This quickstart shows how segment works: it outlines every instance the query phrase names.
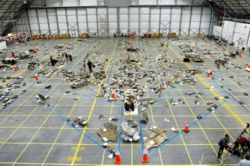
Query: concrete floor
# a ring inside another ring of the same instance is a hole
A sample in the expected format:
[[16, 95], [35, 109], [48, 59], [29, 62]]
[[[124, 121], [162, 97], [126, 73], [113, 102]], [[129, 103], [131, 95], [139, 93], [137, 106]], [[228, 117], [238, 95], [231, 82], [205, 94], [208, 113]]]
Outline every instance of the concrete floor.
[[[11, 165], [23, 165], [27, 166], [36, 165], [54, 165], [58, 166], [65, 165], [113, 165], [113, 159], [108, 158], [108, 153], [102, 150], [87, 139], [83, 137], [73, 128], [67, 125], [56, 115], [49, 112], [47, 108], [36, 104], [33, 100], [37, 93], [41, 93], [50, 96], [49, 103], [51, 108], [61, 115], [68, 118], [73, 118], [80, 116], [89, 120], [89, 126], [82, 131], [101, 144], [102, 142], [96, 133], [110, 117], [115, 116], [120, 117], [121, 106], [121, 102], [109, 102], [99, 97], [94, 97], [97, 95], [98, 87], [88, 87], [72, 90], [62, 76], [54, 74], [52, 78], [41, 78], [42, 84], [35, 84], [33, 76], [34, 72], [26, 71], [26, 69], [22, 69], [16, 74], [25, 76], [28, 83], [27, 86], [15, 92], [16, 93], [25, 88], [27, 92], [20, 96], [16, 101], [0, 112], [0, 165], [8, 166]], [[193, 86], [191, 85], [179, 85], [174, 88], [167, 88], [162, 96], [159, 99], [149, 88], [145, 96], [159, 100], [156, 104], [150, 106], [148, 110], [149, 120], [149, 124], [143, 125], [142, 136], [148, 135], [148, 126], [155, 125], [159, 127], [165, 127], [169, 128], [174, 127], [181, 129], [184, 127], [185, 122], [196, 122], [190, 128], [190, 133], [186, 134], [179, 134], [175, 136], [173, 132], [169, 131], [165, 134], [170, 137], [171, 141], [150, 153], [150, 162], [146, 165], [218, 165], [217, 154], [217, 142], [225, 133], [229, 133], [232, 142], [240, 133], [246, 122], [250, 120], [250, 100], [249, 96], [243, 96], [244, 91], [250, 94], [250, 73], [243, 70], [236, 69], [222, 70], [214, 73], [215, 79], [208, 79], [204, 72], [196, 76], [197, 84]], [[100, 50], [102, 54], [97, 58], [101, 61], [108, 57], [110, 63], [107, 66], [107, 77], [105, 82], [110, 83], [110, 79], [119, 67], [116, 65], [120, 58], [121, 51], [119, 43], [123, 39], [106, 38], [108, 39], [90, 39], [88, 43], [76, 44], [76, 40], [56, 41], [37, 41], [31, 42], [26, 45], [13, 46], [12, 49], [17, 50], [17, 49], [26, 50], [35, 46], [39, 47], [42, 53], [38, 55], [38, 59], [44, 59], [46, 53], [54, 54], [51, 51], [56, 44], [68, 42], [74, 44], [74, 48], [71, 53], [74, 57], [73, 64], [66, 65], [66, 68], [74, 70], [78, 69], [79, 63], [83, 61], [84, 55]], [[140, 143], [134, 143], [130, 144], [121, 144], [121, 155], [123, 160], [122, 164], [129, 165], [141, 165], [141, 160], [142, 152]], [[180, 51], [173, 43], [169, 48], [168, 54], [175, 58], [178, 66], [186, 68], [192, 68], [197, 67], [204, 71], [208, 69], [214, 69], [214, 62], [212, 58], [205, 58], [205, 62], [204, 66], [197, 66], [193, 64], [184, 65], [179, 53]], [[160, 54], [160, 39], [145, 39], [140, 48], [145, 50], [144, 56], [150, 57]], [[229, 99], [216, 101], [219, 106], [215, 112], [207, 114], [207, 107], [206, 102], [211, 100], [214, 101], [215, 96], [225, 96], [229, 96]], [[194, 104], [195, 97], [185, 95], [185, 92], [201, 92], [204, 94], [199, 96], [199, 105]], [[179, 104], [174, 106], [168, 102], [172, 98], [177, 99], [181, 98], [187, 104]], [[241, 65], [250, 62], [250, 57], [248, 53], [243, 59], [233, 60]], [[231, 156], [226, 162], [229, 165], [236, 165], [239, 160], [236, 156]], [[196, 116], [200, 114], [207, 115], [204, 119], [197, 121]], [[155, 71], [159, 70], [156, 65], [145, 67]], [[206, 42], [207, 46], [217, 48], [214, 42]], [[2, 75], [13, 74], [13, 71], [0, 71]], [[47, 85], [52, 85], [51, 90], [45, 92], [44, 87]], [[237, 101], [242, 100], [246, 103], [244, 109]], [[123, 120], [132, 119], [138, 120], [138, 117], [123, 117]], [[104, 120], [100, 121], [98, 118], [100, 114], [104, 114]], [[118, 147], [117, 143], [110, 143], [115, 149]], [[70, 90], [70, 94], [65, 94], [66, 90]], [[228, 76], [234, 76], [233, 80]], [[73, 100], [76, 96], [79, 100]], [[120, 125], [118, 120], [115, 124]], [[224, 81], [219, 79], [224, 77]], [[232, 88], [232, 92], [227, 90]], [[170, 122], [166, 122], [166, 117]], [[241, 82], [240, 86], [237, 82]]]

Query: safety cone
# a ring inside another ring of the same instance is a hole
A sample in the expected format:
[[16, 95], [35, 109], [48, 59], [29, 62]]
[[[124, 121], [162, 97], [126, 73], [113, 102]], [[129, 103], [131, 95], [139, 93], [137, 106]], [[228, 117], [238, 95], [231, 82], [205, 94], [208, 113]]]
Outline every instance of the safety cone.
[[185, 133], [189, 133], [190, 129], [189, 131], [189, 125], [187, 121], [183, 130]]
[[120, 153], [121, 152], [117, 151], [115, 153], [115, 159], [114, 163], [117, 164], [121, 164], [122, 163], [122, 159], [120, 155]]
[[111, 96], [111, 100], [116, 100], [117, 98], [117, 97], [114, 90], [112, 90]]
[[210, 73], [212, 72], [207, 72], [207, 77], [210, 78], [212, 74]]
[[16, 72], [17, 71], [17, 67], [14, 65], [12, 69], [13, 72]]
[[35, 74], [35, 80], [38, 82], [39, 79], [38, 74]]
[[146, 149], [145, 148], [143, 152], [142, 163], [149, 163], [150, 159], [149, 161], [148, 153], [148, 150]]

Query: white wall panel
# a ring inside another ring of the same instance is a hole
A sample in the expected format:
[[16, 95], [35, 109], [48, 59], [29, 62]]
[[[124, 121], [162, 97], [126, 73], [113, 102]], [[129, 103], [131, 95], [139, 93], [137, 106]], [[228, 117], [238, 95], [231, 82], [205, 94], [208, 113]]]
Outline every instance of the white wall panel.
[[[68, 8], [48, 9], [48, 17], [49, 21], [47, 19], [46, 10], [40, 9], [38, 11], [38, 20], [34, 9], [28, 10], [29, 16], [31, 31], [35, 33], [39, 33], [39, 29], [43, 33], [51, 31], [51, 33], [57, 33], [58, 28], [61, 33], [73, 33], [70, 31], [77, 31], [79, 28], [79, 33], [88, 32], [98, 32], [103, 35], [108, 33], [112, 36], [114, 32], [121, 31], [125, 33], [129, 30], [139, 32], [142, 34], [149, 31], [156, 32], [160, 29], [162, 33], [163, 28], [167, 29], [167, 34], [170, 30], [177, 33], [181, 32], [194, 34], [200, 31], [206, 33], [207, 33], [210, 25], [211, 11], [209, 8], [203, 8], [203, 14], [201, 18], [201, 7], [193, 7], [191, 13], [191, 7], [163, 7], [159, 8], [141, 7], [139, 11], [139, 7], [130, 7], [129, 9], [126, 7], [119, 8], [119, 24], [117, 23], [118, 19], [117, 15], [118, 11], [116, 7], [107, 8], [98, 8], [96, 14], [96, 8], [88, 8], [86, 14], [86, 9], [82, 8], [78, 8], [78, 16], [76, 12], [76, 8]], [[23, 27], [29, 31], [29, 26], [22, 26], [26, 23], [18, 22], [15, 29], [19, 30], [24, 29]], [[85, 1], [87, 0], [81, 1], [85, 5], [97, 2], [95, 0]], [[63, 1], [65, 6], [65, 2], [69, 5], [72, 3], [76, 3], [76, 1], [69, 2]], [[157, 0], [161, 3], [168, 3], [161, 0]], [[146, 1], [142, 3], [151, 3], [153, 2]], [[57, 23], [56, 11], [57, 11], [58, 21]], [[190, 19], [190, 15], [192, 12], [191, 21]], [[51, 3], [53, 1], [46, 0]], [[189, 4], [189, 1], [184, 2]], [[77, 18], [79, 27], [77, 25]], [[55, 0], [55, 4], [58, 2]], [[50, 26], [48, 28], [48, 22]]]
[[62, 0], [63, 7], [64, 6], [78, 6], [79, 4], [79, 0]]

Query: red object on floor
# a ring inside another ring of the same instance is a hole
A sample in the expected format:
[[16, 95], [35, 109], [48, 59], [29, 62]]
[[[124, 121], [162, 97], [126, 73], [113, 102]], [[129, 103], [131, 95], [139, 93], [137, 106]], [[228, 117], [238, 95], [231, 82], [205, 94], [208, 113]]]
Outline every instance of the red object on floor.
[[149, 161], [148, 153], [148, 150], [146, 149], [145, 148], [143, 152], [142, 163], [149, 163], [150, 159]]
[[189, 133], [190, 129], [189, 131], [189, 125], [187, 121], [183, 130], [185, 133]]
[[121, 164], [122, 163], [122, 159], [119, 152], [117, 151], [115, 154], [115, 159], [114, 163], [117, 164]]
[[12, 71], [15, 72], [17, 71], [17, 67], [15, 66], [13, 66]]
[[111, 100], [116, 100], [117, 98], [116, 93], [115, 95], [115, 91], [112, 91], [111, 98]]
[[39, 79], [38, 74], [35, 74], [35, 80], [38, 81]]
[[212, 74], [209, 72], [207, 72], [207, 77], [210, 78]]
[[250, 64], [246, 67], [249, 69], [250, 69]]

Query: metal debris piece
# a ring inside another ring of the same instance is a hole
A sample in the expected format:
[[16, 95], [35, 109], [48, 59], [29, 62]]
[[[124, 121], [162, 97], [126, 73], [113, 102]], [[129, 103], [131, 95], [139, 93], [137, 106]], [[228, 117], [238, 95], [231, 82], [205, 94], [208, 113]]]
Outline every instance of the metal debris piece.
[[118, 117], [112, 117], [108, 119], [110, 120], [108, 121], [118, 121]]
[[240, 105], [244, 105], [246, 103], [242, 101], [239, 101], [239, 103]]
[[101, 113], [99, 116], [99, 120], [103, 120], [104, 117]]
[[166, 129], [158, 128], [150, 131], [152, 131], [152, 133], [148, 135], [144, 141], [144, 143], [145, 149], [149, 150], [153, 148], [157, 147], [168, 139], [168, 138], [165, 134], [165, 132], [168, 130]]
[[87, 121], [83, 119], [81, 118], [83, 117], [76, 117], [78, 118], [74, 119], [74, 123], [82, 127], [86, 127], [87, 125]]
[[248, 93], [244, 92], [243, 95], [248, 96]]
[[196, 118], [199, 120], [203, 118], [203, 115], [198, 115]]
[[123, 141], [126, 142], [138, 142], [140, 140], [139, 131], [138, 127], [137, 122], [130, 120], [123, 122], [121, 126], [122, 126], [122, 136], [121, 136]]
[[144, 110], [141, 114], [141, 121], [139, 121], [143, 124], [147, 124], [148, 122], [148, 116], [146, 112]]
[[50, 90], [52, 86], [50, 85], [47, 86], [43, 89]]
[[117, 125], [113, 124], [109, 122], [107, 123], [105, 123], [104, 126], [106, 128], [100, 129], [98, 130], [97, 133], [102, 139], [103, 140], [105, 140], [106, 137], [106, 142], [109, 141], [116, 142], [118, 137], [118, 129]]
[[211, 112], [218, 108], [219, 107], [215, 104], [214, 104], [207, 109], [207, 110]]
[[215, 102], [212, 101], [207, 101], [207, 105], [211, 105]]

